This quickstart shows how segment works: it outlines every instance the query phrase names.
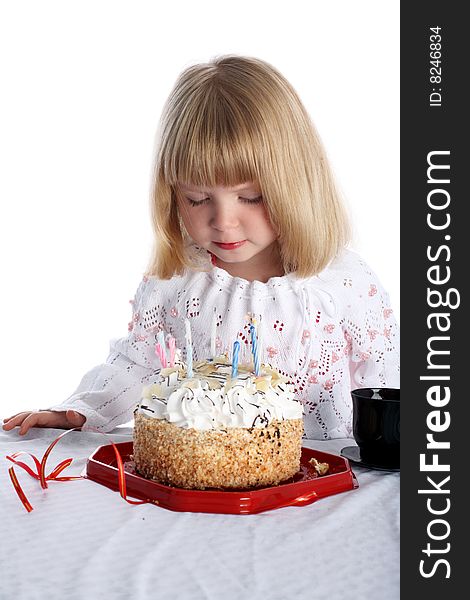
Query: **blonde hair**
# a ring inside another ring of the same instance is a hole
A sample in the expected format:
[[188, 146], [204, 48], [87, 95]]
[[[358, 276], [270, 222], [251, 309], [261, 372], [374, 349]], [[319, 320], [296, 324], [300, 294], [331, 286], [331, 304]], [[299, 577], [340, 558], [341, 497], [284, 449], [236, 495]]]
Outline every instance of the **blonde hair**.
[[301, 278], [317, 274], [333, 259], [349, 240], [349, 226], [347, 216], [337, 192], [323, 146], [306, 110], [292, 86], [275, 68], [260, 59], [231, 55], [211, 59], [210, 63], [191, 66], [181, 73], [164, 107], [159, 130], [151, 198], [153, 228], [155, 233], [155, 245], [147, 274], [166, 279], [194, 267], [186, 253], [187, 235], [178, 213], [175, 193], [178, 183], [188, 183], [198, 186], [233, 186], [250, 181], [258, 183], [273, 227], [279, 234], [279, 245], [285, 273], [294, 272]]

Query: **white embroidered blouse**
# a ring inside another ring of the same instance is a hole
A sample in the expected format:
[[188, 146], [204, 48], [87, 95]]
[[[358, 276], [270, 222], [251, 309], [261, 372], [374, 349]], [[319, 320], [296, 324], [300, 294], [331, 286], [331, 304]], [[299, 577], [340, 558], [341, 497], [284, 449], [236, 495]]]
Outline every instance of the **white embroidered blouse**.
[[251, 361], [251, 344], [249, 332], [249, 315], [261, 316], [263, 362], [269, 363], [289, 378], [304, 406], [305, 438], [322, 439], [352, 436], [352, 406], [350, 390], [361, 387], [399, 387], [399, 331], [387, 295], [374, 273], [356, 253], [346, 250], [318, 275], [302, 279], [292, 274], [271, 278], [265, 283], [241, 279], [211, 265], [209, 254], [202, 250], [197, 253], [206, 271], [187, 271], [185, 275], [166, 280], [144, 277], [132, 302], [133, 314], [127, 337], [112, 341], [106, 364], [98, 365], [84, 376], [77, 390], [65, 402], [47, 409], [61, 411], [71, 408], [87, 418], [83, 430], [95, 428], [105, 432], [131, 420], [143, 386], [157, 381], [160, 364], [155, 352], [157, 334], [161, 329], [175, 337], [185, 359], [185, 317], [191, 321], [194, 361], [210, 357], [210, 333], [214, 310], [217, 314], [216, 343], [217, 354], [231, 352], [235, 339], [240, 341], [240, 362]]

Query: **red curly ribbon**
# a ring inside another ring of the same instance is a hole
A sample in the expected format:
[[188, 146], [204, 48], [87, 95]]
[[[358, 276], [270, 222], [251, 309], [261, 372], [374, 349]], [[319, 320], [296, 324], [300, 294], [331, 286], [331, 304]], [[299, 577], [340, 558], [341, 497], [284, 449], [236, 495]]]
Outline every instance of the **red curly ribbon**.
[[[47, 481], [70, 481], [72, 480], [85, 479], [81, 476], [59, 477], [59, 474], [72, 463], [73, 459], [69, 458], [61, 462], [46, 476], [45, 472], [46, 464], [49, 455], [56, 443], [64, 436], [74, 430], [80, 430], [80, 428], [74, 428], [64, 432], [55, 439], [46, 450], [46, 451], [40, 463], [35, 455], [21, 451], [5, 457], [9, 460], [26, 471], [31, 476], [40, 482], [42, 488], [45, 489], [48, 487]], [[115, 444], [111, 441], [116, 457], [118, 472], [119, 491], [122, 498], [130, 504], [136, 505], [151, 502], [156, 503], [156, 501], [144, 500], [131, 500], [127, 498], [124, 466], [118, 450]], [[9, 473], [13, 486], [26, 510], [31, 513], [33, 508], [26, 496], [17, 478], [13, 467], [9, 467]], [[34, 461], [37, 472], [25, 463], [17, 460], [15, 458], [23, 454], [30, 456]], [[106, 434], [96, 431], [99, 433], [106, 436]]]

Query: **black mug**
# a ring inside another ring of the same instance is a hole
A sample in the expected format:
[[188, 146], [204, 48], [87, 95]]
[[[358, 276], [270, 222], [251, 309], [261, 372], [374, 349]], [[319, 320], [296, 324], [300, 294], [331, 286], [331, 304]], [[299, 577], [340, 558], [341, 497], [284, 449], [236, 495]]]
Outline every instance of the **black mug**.
[[367, 463], [381, 467], [399, 468], [400, 464], [400, 390], [392, 388], [362, 388], [351, 391], [353, 406], [353, 432], [354, 438], [360, 450], [361, 460]]

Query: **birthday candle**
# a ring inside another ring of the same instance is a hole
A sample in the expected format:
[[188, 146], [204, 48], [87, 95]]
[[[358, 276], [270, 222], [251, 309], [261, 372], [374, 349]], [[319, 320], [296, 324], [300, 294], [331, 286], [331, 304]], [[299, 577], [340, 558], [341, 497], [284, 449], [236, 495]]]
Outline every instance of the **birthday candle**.
[[160, 360], [162, 367], [165, 368], [167, 367], [167, 361], [165, 352], [163, 348], [160, 343], [157, 343], [155, 347], [155, 351]]
[[186, 343], [187, 359], [187, 377], [189, 378], [193, 377], [193, 358], [192, 339], [190, 321], [186, 317], [185, 322]]
[[262, 363], [263, 359], [263, 351], [264, 353], [263, 344], [263, 334], [262, 321], [262, 317], [260, 314], [259, 319], [259, 321], [257, 331], [257, 338], [258, 336], [257, 342], [260, 365]]
[[259, 376], [260, 372], [260, 368], [259, 357], [257, 342], [256, 328], [254, 324], [251, 324], [250, 327], [252, 346], [252, 352], [253, 356], [254, 366], [255, 376]]
[[216, 354], [216, 339], [217, 323], [217, 319], [216, 308], [214, 308], [211, 325], [211, 332], [210, 339], [211, 347], [210, 351], [211, 353], [211, 357], [214, 358]]
[[231, 377], [235, 379], [238, 375], [238, 363], [239, 359], [240, 343], [239, 341], [235, 341], [233, 346], [232, 363], [232, 370]]
[[176, 341], [174, 337], [170, 335], [169, 342], [169, 350], [170, 358], [169, 356], [170, 367], [174, 367], [175, 361]]
[[166, 347], [164, 334], [163, 330], [160, 330], [157, 335], [157, 341], [160, 345], [163, 350], [163, 351], [165, 358], [165, 363], [166, 361]]

